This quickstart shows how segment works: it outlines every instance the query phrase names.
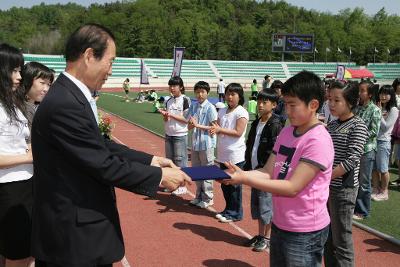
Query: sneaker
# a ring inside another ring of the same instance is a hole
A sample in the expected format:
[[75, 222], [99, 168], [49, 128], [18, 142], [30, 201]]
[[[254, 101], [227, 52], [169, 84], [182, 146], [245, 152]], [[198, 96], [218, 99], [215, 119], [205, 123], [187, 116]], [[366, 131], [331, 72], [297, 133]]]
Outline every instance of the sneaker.
[[269, 249], [270, 245], [270, 239], [265, 237], [261, 237], [258, 242], [254, 245], [253, 251], [260, 252], [264, 251], [268, 249]]
[[213, 205], [213, 200], [208, 200], [210, 201], [200, 201], [197, 206], [203, 209], [207, 208], [208, 207]]
[[372, 199], [375, 201], [384, 201], [388, 200], [388, 193], [380, 193], [376, 195], [375, 198]]
[[363, 220], [364, 218], [365, 217], [359, 214], [353, 214], [353, 219], [356, 220]]
[[176, 195], [182, 195], [187, 193], [187, 188], [185, 187], [178, 187], [177, 189], [172, 192], [171, 193], [171, 194]]
[[223, 217], [225, 217], [220, 213], [218, 213], [214, 216], [218, 219], [219, 219]]
[[399, 186], [400, 184], [400, 178], [397, 179], [388, 183], [391, 185], [394, 186]]
[[230, 218], [225, 217], [221, 217], [220, 219], [219, 217], [219, 221], [222, 223], [227, 223], [235, 221], [234, 220]]
[[200, 199], [194, 198], [196, 199], [192, 199], [189, 203], [191, 205], [196, 206], [202, 201]]
[[254, 247], [256, 243], [261, 239], [259, 238], [263, 238], [261, 237], [263, 236], [257, 235], [252, 238], [246, 241], [244, 244], [246, 247]]

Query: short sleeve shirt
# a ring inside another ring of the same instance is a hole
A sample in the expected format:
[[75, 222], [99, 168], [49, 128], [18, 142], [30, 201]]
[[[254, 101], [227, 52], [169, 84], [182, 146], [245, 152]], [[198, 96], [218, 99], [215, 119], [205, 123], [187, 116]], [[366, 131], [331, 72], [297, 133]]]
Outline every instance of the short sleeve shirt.
[[273, 195], [273, 205], [274, 213], [273, 222], [279, 228], [287, 231], [296, 232], [310, 232], [320, 230], [327, 226], [330, 222], [330, 219], [327, 208], [327, 202], [329, 194], [329, 186], [331, 178], [334, 155], [333, 143], [329, 134], [323, 125], [317, 124], [302, 135], [297, 135], [293, 126], [284, 128], [278, 137], [272, 152], [276, 155], [273, 172], [273, 179], [290, 180], [293, 173], [300, 161], [306, 162], [318, 167], [319, 171], [312, 181], [300, 192], [294, 197], [289, 197], [277, 195]]

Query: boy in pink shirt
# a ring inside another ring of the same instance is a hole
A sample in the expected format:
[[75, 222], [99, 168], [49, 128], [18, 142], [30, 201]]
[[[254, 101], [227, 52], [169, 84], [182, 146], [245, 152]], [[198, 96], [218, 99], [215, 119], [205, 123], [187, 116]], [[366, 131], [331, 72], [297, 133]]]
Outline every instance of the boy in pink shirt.
[[227, 184], [234, 184], [241, 183], [273, 194], [273, 208], [274, 212], [271, 237], [270, 260], [270, 266], [321, 266], [324, 245], [327, 239], [330, 220], [327, 208], [327, 204], [334, 154], [334, 150], [331, 138], [324, 126], [317, 120], [316, 112], [324, 101], [324, 87], [319, 77], [312, 72], [302, 71], [288, 80], [284, 85], [282, 91], [285, 103], [285, 107], [291, 126], [284, 128], [278, 137], [272, 153], [264, 167], [260, 169], [246, 172], [241, 170], [232, 164], [226, 163], [231, 179], [222, 181]]

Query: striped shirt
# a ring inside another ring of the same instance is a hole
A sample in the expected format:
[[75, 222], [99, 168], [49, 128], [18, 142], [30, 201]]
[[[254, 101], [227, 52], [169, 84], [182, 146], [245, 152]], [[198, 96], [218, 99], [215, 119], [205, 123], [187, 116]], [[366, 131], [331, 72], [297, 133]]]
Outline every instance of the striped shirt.
[[[210, 126], [213, 121], [217, 121], [218, 114], [215, 107], [207, 99], [202, 103], [195, 103], [189, 107], [188, 118], [192, 117], [196, 118], [198, 124], [205, 126]], [[192, 136], [192, 147], [193, 151], [204, 151], [216, 147], [216, 136], [211, 136], [208, 131], [203, 130], [196, 128], [194, 128]]]
[[343, 176], [331, 180], [330, 187], [355, 187], [359, 185], [358, 176], [359, 176], [360, 160], [364, 150], [364, 146], [369, 135], [367, 127], [362, 119], [354, 115], [353, 117], [345, 121], [335, 120], [329, 123], [327, 127], [332, 139], [335, 153], [334, 160], [333, 169], [340, 163], [346, 172]]

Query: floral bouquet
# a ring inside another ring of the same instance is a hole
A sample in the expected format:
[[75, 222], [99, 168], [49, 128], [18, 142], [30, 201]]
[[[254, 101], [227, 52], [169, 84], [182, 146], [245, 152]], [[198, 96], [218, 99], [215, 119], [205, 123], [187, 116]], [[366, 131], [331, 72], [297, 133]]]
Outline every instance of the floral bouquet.
[[101, 116], [99, 113], [99, 122], [98, 126], [101, 133], [104, 137], [110, 139], [112, 130], [114, 128], [114, 124], [112, 122], [111, 118], [106, 116]]

